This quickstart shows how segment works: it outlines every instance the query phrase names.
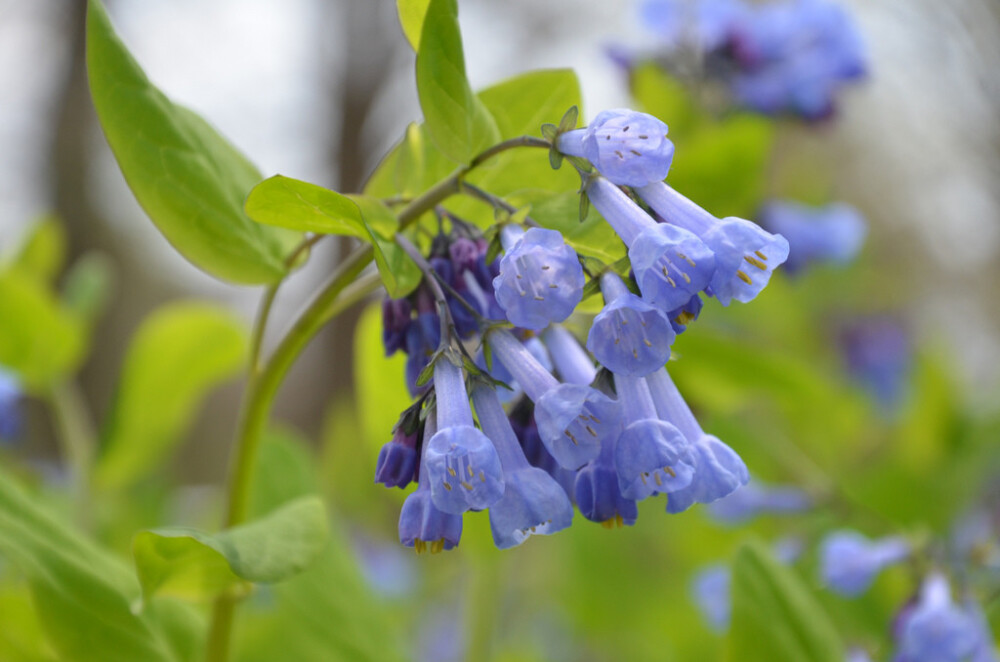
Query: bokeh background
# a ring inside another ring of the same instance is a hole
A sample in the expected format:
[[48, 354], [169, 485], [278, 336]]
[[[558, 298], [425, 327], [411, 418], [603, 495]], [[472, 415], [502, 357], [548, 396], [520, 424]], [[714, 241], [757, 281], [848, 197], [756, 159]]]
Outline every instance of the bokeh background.
[[[345, 660], [390, 618], [398, 628], [398, 647], [415, 659], [466, 659], [465, 650], [490, 651], [483, 659], [538, 660], [695, 659], [722, 646], [689, 599], [689, 582], [699, 566], [729, 559], [738, 542], [752, 535], [771, 541], [793, 533], [809, 543], [822, 529], [847, 524], [884, 534], [884, 521], [925, 536], [947, 532], [962, 513], [986, 503], [1000, 428], [1000, 186], [1000, 6], [992, 0], [845, 1], [861, 26], [870, 55], [870, 78], [844, 94], [837, 119], [816, 128], [786, 122], [779, 127], [762, 186], [766, 195], [852, 202], [870, 221], [867, 245], [856, 265], [846, 269], [824, 268], [794, 281], [780, 275], [753, 306], [710, 310], [678, 343], [678, 381], [712, 431], [740, 450], [756, 477], [796, 485], [839, 506], [789, 519], [763, 519], [745, 527], [724, 526], [699, 512], [668, 518], [657, 503], [645, 503], [636, 527], [611, 532], [578, 518], [572, 529], [503, 554], [492, 549], [485, 517], [468, 517], [460, 551], [420, 559], [394, 544], [396, 514], [403, 497], [371, 484], [376, 455], [406, 397], [400, 359], [382, 358], [376, 310], [362, 307], [339, 319], [314, 341], [283, 387], [274, 416], [319, 450], [323, 459], [320, 480], [331, 497], [347, 549], [341, 565], [327, 569], [331, 583], [348, 585], [370, 611], [337, 640]], [[171, 97], [207, 117], [267, 174], [282, 173], [342, 191], [358, 191], [381, 157], [419, 113], [413, 77], [413, 53], [399, 32], [394, 3], [353, 0], [108, 0], [108, 8], [124, 41], [155, 83]], [[196, 297], [227, 303], [250, 323], [260, 292], [218, 283], [175, 254], [133, 200], [100, 131], [90, 102], [83, 61], [84, 2], [77, 0], [0, 1], [0, 252], [13, 251], [32, 221], [54, 213], [66, 227], [69, 260], [95, 250], [107, 256], [116, 274], [111, 304], [94, 333], [93, 351], [79, 378], [86, 403], [100, 420], [112, 407], [124, 346], [143, 318], [166, 301]], [[606, 52], [608, 45], [655, 48], [656, 38], [641, 27], [634, 2], [462, 0], [461, 18], [470, 78], [475, 88], [536, 67], [574, 67], [581, 78], [587, 119], [602, 109], [632, 104], [628, 82]], [[173, 495], [174, 520], [213, 526], [241, 385], [232, 383], [210, 395], [182, 447], [163, 470], [184, 486]], [[887, 415], [851, 381], [837, 348], [841, 330], [857, 315], [887, 314], [901, 323], [914, 350], [901, 407]], [[887, 576], [861, 604], [823, 598], [847, 637], [878, 650], [893, 614], [910, 589], [906, 569]], [[289, 318], [350, 245], [328, 240], [283, 291], [273, 319]], [[43, 461], [58, 457], [53, 431], [40, 404], [28, 401], [29, 419], [17, 457]], [[711, 154], [725, 172], [726, 152]], [[815, 578], [807, 555], [803, 574]]]

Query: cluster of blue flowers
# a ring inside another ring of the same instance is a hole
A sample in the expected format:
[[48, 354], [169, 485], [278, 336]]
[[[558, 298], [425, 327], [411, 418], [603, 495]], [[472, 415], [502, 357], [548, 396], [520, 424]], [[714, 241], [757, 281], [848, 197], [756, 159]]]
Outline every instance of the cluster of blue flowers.
[[[574, 163], [584, 177], [584, 194], [628, 247], [631, 275], [608, 268], [585, 274], [581, 259], [557, 231], [505, 223], [495, 235], [504, 255], [488, 265], [488, 243], [474, 236], [451, 238], [441, 235], [433, 242], [423, 285], [407, 299], [384, 301], [384, 328], [387, 353], [402, 349], [408, 354], [407, 380], [418, 401], [402, 415], [393, 438], [380, 452], [375, 480], [393, 488], [420, 483], [404, 504], [398, 526], [402, 544], [434, 552], [452, 548], [460, 541], [463, 512], [488, 509], [494, 540], [500, 549], [517, 545], [533, 534], [551, 534], [571, 525], [574, 503], [583, 517], [610, 527], [634, 524], [638, 501], [665, 493], [667, 513], [679, 513], [698, 503], [713, 503], [745, 485], [750, 477], [741, 457], [718, 437], [705, 433], [665, 369], [675, 337], [697, 318], [706, 296], [726, 304], [753, 300], [788, 254], [788, 241], [745, 219], [715, 217], [664, 183], [674, 152], [665, 124], [653, 117], [626, 109], [602, 112], [588, 128], [562, 131], [554, 141], [555, 149]], [[593, 319], [584, 347], [562, 323], [581, 303], [588, 274], [603, 295], [605, 306]], [[454, 323], [443, 338], [440, 321], [442, 312]], [[470, 339], [478, 338], [483, 353], [472, 357]]]
[[738, 103], [752, 110], [770, 115], [793, 114], [808, 120], [824, 119], [835, 112], [837, 92], [844, 86], [864, 78], [866, 71], [866, 54], [859, 32], [850, 15], [839, 5], [829, 0], [782, 0], [764, 3], [752, 3], [741, 0], [649, 0], [642, 6], [642, 18], [646, 26], [660, 37], [671, 52], [681, 49], [695, 50], [706, 64], [705, 75], [722, 79]]

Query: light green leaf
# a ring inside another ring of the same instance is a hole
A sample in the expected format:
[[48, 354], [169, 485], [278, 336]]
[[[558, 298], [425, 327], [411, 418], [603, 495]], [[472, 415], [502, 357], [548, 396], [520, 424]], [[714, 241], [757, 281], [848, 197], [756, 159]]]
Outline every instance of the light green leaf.
[[109, 301], [114, 280], [114, 271], [111, 261], [102, 254], [92, 252], [84, 255], [75, 261], [66, 275], [62, 295], [65, 306], [89, 326], [93, 325], [105, 310]]
[[732, 622], [727, 644], [727, 660], [734, 662], [842, 662], [844, 655], [841, 641], [828, 617], [793, 570], [776, 561], [764, 545], [758, 542], [750, 542], [741, 547], [734, 562], [732, 582]]
[[17, 372], [28, 389], [37, 391], [61, 377], [73, 372], [82, 360], [84, 351], [84, 331], [81, 321], [67, 310], [40, 281], [17, 270], [9, 270], [0, 274], [0, 364]]
[[402, 250], [393, 239], [398, 222], [394, 214], [379, 199], [358, 195], [353, 195], [349, 198], [354, 201], [360, 209], [374, 247], [376, 264], [387, 292], [392, 298], [400, 298], [412, 292], [420, 283], [422, 276], [418, 266]]
[[234, 376], [243, 365], [248, 341], [244, 324], [232, 314], [214, 305], [198, 302], [177, 302], [160, 308], [147, 318], [136, 333], [125, 359], [116, 402], [104, 438], [104, 451], [97, 468], [96, 482], [107, 488], [121, 488], [138, 480], [162, 461], [164, 457], [181, 439], [204, 395], [221, 382]]
[[397, 0], [397, 9], [400, 22], [403, 32], [412, 47], [415, 51], [419, 51], [421, 34], [425, 16], [431, 0]]
[[440, 150], [447, 156], [458, 163], [467, 164], [478, 153], [499, 141], [500, 134], [495, 121], [481, 101], [473, 94], [466, 76], [464, 56], [455, 0], [431, 0], [426, 13], [416, 63], [416, 74], [418, 94], [429, 135]]
[[61, 222], [54, 216], [45, 216], [33, 223], [11, 262], [11, 266], [21, 272], [46, 284], [54, 282], [64, 263], [66, 251], [66, 234]]
[[183, 653], [197, 648], [203, 634], [202, 623], [183, 605], [168, 599], [142, 614], [135, 614], [130, 607], [139, 594], [139, 587], [132, 572], [126, 565], [81, 536], [53, 516], [7, 474], [0, 469], [0, 553], [18, 569], [28, 581], [37, 618], [60, 659], [81, 662], [185, 662], [191, 658]]
[[252, 189], [245, 203], [245, 211], [255, 221], [262, 224], [324, 234], [350, 235], [367, 241], [369, 237], [366, 231], [358, 208], [348, 197], [320, 186], [280, 175], [276, 175], [260, 183]]
[[193, 600], [210, 599], [225, 591], [244, 592], [249, 588], [244, 582], [275, 583], [289, 578], [303, 571], [320, 553], [327, 542], [328, 530], [324, 505], [318, 496], [307, 496], [288, 503], [261, 519], [213, 535], [189, 529], [161, 529], [140, 532], [134, 539], [133, 550], [138, 575], [145, 601], [158, 593]]
[[170, 101], [149, 80], [116, 35], [100, 0], [90, 0], [87, 19], [87, 67], [92, 97], [102, 127], [126, 179], [140, 204], [171, 244], [193, 264], [216, 277], [238, 283], [274, 283], [287, 273], [285, 259], [299, 239], [299, 233], [254, 223], [243, 211], [243, 202], [253, 186], [263, 178], [253, 165], [197, 114]]

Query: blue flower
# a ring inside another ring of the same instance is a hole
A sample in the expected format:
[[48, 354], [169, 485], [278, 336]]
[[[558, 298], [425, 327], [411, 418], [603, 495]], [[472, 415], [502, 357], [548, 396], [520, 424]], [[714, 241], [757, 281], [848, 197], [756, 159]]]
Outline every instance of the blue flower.
[[694, 473], [689, 485], [668, 495], [667, 512], [674, 513], [682, 512], [696, 503], [711, 503], [728, 496], [749, 481], [749, 474], [745, 464], [737, 453], [716, 437], [705, 433], [671, 379], [664, 367], [646, 377], [646, 382], [658, 415], [662, 419], [670, 422], [682, 432], [690, 445], [691, 457]]
[[482, 432], [475, 428], [461, 369], [446, 358], [441, 358], [434, 365], [434, 383], [437, 411], [437, 431], [426, 443], [424, 462], [427, 466], [434, 503], [443, 512], [458, 514], [470, 509], [482, 510], [496, 502], [504, 493], [504, 480], [499, 457], [492, 443]]
[[747, 522], [762, 514], [790, 514], [802, 512], [812, 507], [812, 501], [808, 495], [800, 489], [792, 487], [770, 487], [757, 482], [751, 482], [737, 489], [730, 495], [713, 503], [709, 508], [710, 515], [718, 521], [729, 524], [737, 524]]
[[974, 616], [964, 611], [952, 601], [950, 587], [946, 578], [939, 574], [932, 574], [922, 584], [917, 602], [899, 617], [897, 649], [893, 662], [967, 662], [980, 645], [982, 634]]
[[547, 473], [562, 487], [568, 497], [572, 500], [577, 471], [563, 468], [548, 451], [539, 435], [529, 400], [525, 399], [515, 407], [510, 416], [510, 421], [529, 465], [543, 470]]
[[418, 435], [416, 431], [406, 434], [404, 427], [401, 423], [394, 432], [393, 439], [383, 445], [378, 457], [375, 475], [375, 483], [381, 483], [387, 487], [395, 487], [404, 488], [414, 479], [417, 465], [417, 452], [416, 447]]
[[743, 3], [736, 0], [699, 0], [695, 2], [684, 0], [648, 0], [640, 7], [640, 15], [644, 26], [654, 33], [670, 47], [674, 47], [684, 44], [690, 44], [703, 52], [710, 52], [725, 47], [731, 38], [735, 25], [746, 16], [748, 9]]
[[597, 372], [593, 361], [573, 335], [566, 329], [560, 325], [554, 324], [545, 330], [542, 337], [554, 364], [556, 372], [564, 382], [586, 386], [590, 385], [596, 377]]
[[906, 558], [910, 552], [910, 546], [901, 538], [893, 537], [872, 541], [855, 531], [843, 530], [829, 534], [821, 544], [820, 552], [821, 574], [824, 581], [832, 591], [847, 596], [856, 596], [866, 591], [881, 570]]
[[703, 301], [699, 295], [693, 295], [686, 304], [668, 312], [667, 316], [676, 334], [682, 334], [691, 322], [697, 320], [703, 306]]
[[15, 440], [20, 433], [22, 422], [20, 403], [22, 396], [20, 380], [14, 373], [0, 367], [0, 442]]
[[566, 154], [587, 159], [599, 173], [617, 185], [640, 186], [665, 179], [669, 170], [674, 152], [674, 145], [667, 137], [668, 129], [667, 125], [651, 115], [626, 109], [614, 109], [601, 112], [587, 128], [574, 130], [561, 134], [557, 140], [557, 149]]
[[702, 569], [695, 575], [691, 584], [691, 596], [709, 625], [714, 631], [723, 632], [729, 627], [731, 612], [730, 590], [731, 586], [731, 571], [728, 566], [720, 564], [713, 564]]
[[733, 217], [718, 219], [664, 183], [660, 182], [636, 189], [640, 197], [663, 219], [698, 236], [715, 255], [715, 270], [710, 282], [711, 293], [725, 306], [733, 300], [749, 302], [766, 286], [774, 269], [787, 259], [789, 251], [788, 242], [780, 235], [773, 235], [750, 221]]
[[673, 310], [688, 303], [690, 299], [708, 285], [715, 271], [715, 258], [712, 252], [697, 236], [679, 227], [657, 223], [616, 186], [603, 177], [590, 177], [586, 190], [590, 201], [629, 247], [629, 256], [638, 286], [645, 299], [665, 312]]
[[525, 346], [506, 330], [494, 329], [489, 334], [488, 341], [494, 355], [514, 377], [535, 404], [535, 419], [541, 437], [547, 449], [564, 468], [576, 469], [597, 456], [604, 438], [617, 437], [621, 427], [619, 407], [617, 403], [595, 389], [578, 384], [560, 383], [538, 361]]
[[[436, 507], [431, 492], [431, 481], [427, 460], [427, 443], [424, 444], [423, 460], [420, 464], [418, 489], [407, 497], [401, 510], [398, 528], [400, 541], [404, 546], [413, 547], [418, 554], [428, 549], [433, 553], [451, 549], [458, 545], [462, 531], [462, 515], [445, 513]], [[431, 437], [436, 431], [436, 417], [434, 407], [428, 410], [424, 436]]]
[[494, 389], [484, 385], [477, 385], [473, 390], [472, 396], [480, 423], [484, 432], [494, 443], [500, 456], [505, 478], [505, 490], [502, 497], [489, 508], [490, 523], [494, 541], [498, 548], [503, 549], [519, 545], [532, 535], [548, 535], [569, 527], [573, 516], [573, 507], [563, 488], [545, 471], [531, 466], [526, 459]]
[[516, 326], [537, 330], [542, 329], [550, 323], [565, 320], [580, 302], [585, 279], [576, 252], [566, 244], [559, 232], [540, 228], [532, 228], [523, 233], [516, 225], [507, 225], [500, 231], [506, 253], [500, 263], [499, 275], [492, 281], [497, 301], [506, 314], [507, 319]]
[[574, 489], [576, 504], [581, 514], [588, 520], [599, 523], [606, 528], [629, 526], [634, 525], [638, 515], [636, 501], [623, 496], [619, 484], [618, 473], [615, 466], [617, 439], [609, 437], [601, 441], [600, 455], [577, 472]]
[[896, 412], [905, 395], [912, 365], [912, 348], [907, 331], [899, 321], [886, 314], [854, 319], [846, 324], [839, 334], [840, 346], [848, 372], [869, 394], [881, 408], [884, 414], [891, 415]]
[[599, 362], [613, 372], [631, 376], [643, 376], [663, 366], [670, 357], [672, 343], [676, 335], [670, 322], [664, 313], [630, 292], [620, 278], [611, 271], [601, 276], [601, 284], [606, 304], [594, 320], [588, 336], [587, 347]]
[[978, 602], [970, 598], [966, 598], [963, 605], [965, 612], [973, 622], [977, 636], [977, 642], [970, 662], [997, 662], [998, 658], [992, 633], [984, 612]]
[[795, 273], [812, 263], [827, 262], [844, 264], [853, 260], [862, 247], [867, 230], [864, 219], [856, 209], [844, 203], [834, 203], [818, 209], [789, 201], [771, 201], [763, 207], [759, 215], [759, 222], [770, 231], [781, 234], [788, 240], [790, 251], [784, 266], [789, 273]]
[[408, 299], [393, 299], [387, 296], [382, 301], [382, 337], [386, 356], [390, 356], [400, 349], [404, 349], [406, 342], [406, 335], [412, 321], [411, 314], [411, 305]]
[[641, 500], [658, 493], [673, 493], [689, 485], [694, 474], [693, 462], [688, 441], [677, 427], [659, 419], [645, 381], [640, 378], [616, 374], [614, 380], [624, 415], [626, 425], [619, 439], [615, 452], [615, 465], [618, 473], [621, 492], [626, 497], [637, 500]]

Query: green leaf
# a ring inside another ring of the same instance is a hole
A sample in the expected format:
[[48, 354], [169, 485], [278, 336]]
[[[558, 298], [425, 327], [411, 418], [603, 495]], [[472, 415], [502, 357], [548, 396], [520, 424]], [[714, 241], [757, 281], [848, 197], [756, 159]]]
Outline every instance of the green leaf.
[[289, 578], [301, 572], [319, 555], [327, 541], [328, 530], [324, 505], [318, 496], [307, 496], [288, 503], [261, 519], [214, 534], [187, 529], [160, 529], [138, 533], [133, 542], [133, 553], [144, 598], [147, 602], [154, 594], [170, 595], [191, 600], [211, 599], [226, 591], [243, 594], [250, 588], [245, 582], [275, 583]]
[[245, 360], [248, 341], [244, 324], [232, 314], [214, 305], [198, 302], [178, 302], [161, 307], [147, 318], [136, 333], [125, 359], [115, 404], [104, 438], [104, 451], [97, 468], [96, 481], [106, 488], [120, 488], [133, 483], [158, 466], [166, 455], [182, 438], [205, 394], [221, 382], [236, 375]]
[[466, 76], [464, 56], [457, 15], [457, 4], [455, 0], [430, 0], [424, 20], [416, 63], [416, 75], [418, 94], [429, 135], [437, 146], [446, 156], [459, 163], [468, 164], [474, 155], [499, 141], [500, 134], [496, 122], [483, 104], [473, 93]]
[[419, 268], [393, 240], [398, 224], [397, 218], [390, 209], [377, 199], [360, 195], [353, 195], [349, 198], [356, 203], [361, 212], [364, 223], [374, 247], [375, 259], [381, 278], [389, 296], [399, 298], [411, 293], [419, 284], [422, 278]]
[[102, 254], [92, 252], [84, 255], [73, 264], [66, 276], [62, 297], [66, 307], [89, 326], [93, 325], [106, 309], [114, 280], [114, 271], [111, 261]]
[[245, 211], [255, 221], [262, 224], [324, 234], [349, 235], [368, 241], [369, 237], [357, 206], [346, 196], [320, 186], [280, 175], [276, 175], [260, 183], [252, 189], [245, 203]]
[[742, 546], [738, 553], [733, 567], [732, 590], [732, 622], [727, 644], [727, 660], [743, 662], [841, 662], [844, 658], [841, 641], [828, 617], [793, 570], [776, 561], [764, 545], [758, 542], [751, 542]]
[[37, 391], [75, 370], [83, 358], [85, 334], [80, 320], [68, 311], [39, 280], [16, 269], [0, 273], [0, 364], [17, 372], [29, 390]]
[[422, 29], [430, 0], [397, 0], [397, 7], [398, 15], [403, 32], [415, 52], [419, 51]]
[[201, 624], [187, 607], [168, 599], [142, 614], [135, 614], [130, 607], [139, 594], [139, 587], [131, 570], [123, 563], [81, 536], [53, 516], [7, 474], [0, 469], [0, 551], [27, 579], [38, 620], [60, 659], [78, 662], [181, 662], [192, 658], [182, 652], [194, 650], [202, 636]]
[[54, 216], [46, 216], [33, 223], [11, 262], [11, 267], [46, 284], [54, 282], [64, 263], [66, 251], [66, 238], [65, 231], [60, 221]]
[[244, 213], [243, 203], [251, 188], [263, 177], [243, 155], [194, 112], [173, 103], [151, 83], [115, 33], [100, 0], [90, 0], [87, 19], [87, 68], [92, 96], [100, 123], [125, 177], [136, 198], [167, 240], [188, 260], [211, 275], [229, 281], [248, 284], [273, 283], [287, 274], [285, 259], [300, 238], [298, 233], [256, 224]]

